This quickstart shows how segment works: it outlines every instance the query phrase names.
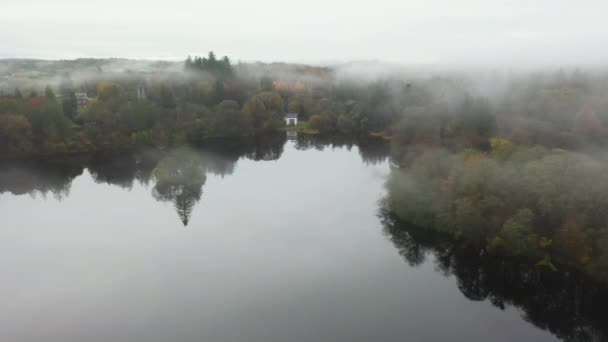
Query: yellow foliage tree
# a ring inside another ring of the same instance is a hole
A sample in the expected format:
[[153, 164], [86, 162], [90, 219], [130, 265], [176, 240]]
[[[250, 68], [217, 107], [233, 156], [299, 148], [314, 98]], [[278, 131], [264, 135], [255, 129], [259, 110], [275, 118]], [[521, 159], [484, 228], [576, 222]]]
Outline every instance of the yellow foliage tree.
[[512, 154], [515, 149], [514, 145], [511, 141], [507, 139], [494, 137], [490, 139], [490, 142], [492, 150], [492, 155], [497, 158], [502, 159], [506, 159]]

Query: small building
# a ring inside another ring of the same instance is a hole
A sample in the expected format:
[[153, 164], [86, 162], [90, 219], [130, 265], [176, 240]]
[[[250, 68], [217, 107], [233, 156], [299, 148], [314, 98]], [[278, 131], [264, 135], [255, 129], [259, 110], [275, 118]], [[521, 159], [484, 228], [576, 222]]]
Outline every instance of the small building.
[[86, 107], [88, 106], [89, 100], [87, 93], [77, 93], [73, 94], [75, 95], [77, 101], [78, 107], [82, 107], [80, 108]]
[[298, 113], [286, 113], [284, 118], [287, 126], [294, 126], [298, 124]]

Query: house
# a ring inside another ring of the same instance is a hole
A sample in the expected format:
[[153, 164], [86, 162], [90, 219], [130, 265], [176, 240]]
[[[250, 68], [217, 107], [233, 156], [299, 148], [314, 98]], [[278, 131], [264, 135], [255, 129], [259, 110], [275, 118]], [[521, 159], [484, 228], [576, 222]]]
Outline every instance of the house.
[[76, 93], [74, 94], [75, 96], [77, 101], [78, 107], [87, 107], [89, 102], [89, 97], [88, 99], [87, 93]]
[[287, 126], [297, 125], [298, 123], [298, 113], [286, 113], [284, 118]]

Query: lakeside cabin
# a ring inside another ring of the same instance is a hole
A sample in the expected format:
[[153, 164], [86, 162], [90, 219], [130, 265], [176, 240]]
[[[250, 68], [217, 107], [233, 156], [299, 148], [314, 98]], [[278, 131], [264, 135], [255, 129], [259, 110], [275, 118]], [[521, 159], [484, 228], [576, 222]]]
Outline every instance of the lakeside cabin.
[[294, 126], [298, 124], [298, 113], [286, 113], [284, 118], [287, 126]]

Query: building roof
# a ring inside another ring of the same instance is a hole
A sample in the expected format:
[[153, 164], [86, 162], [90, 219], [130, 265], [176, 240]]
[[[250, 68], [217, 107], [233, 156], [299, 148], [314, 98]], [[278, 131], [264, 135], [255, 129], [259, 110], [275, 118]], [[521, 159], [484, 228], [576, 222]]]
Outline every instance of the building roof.
[[298, 117], [298, 113], [286, 113], [285, 116], [286, 119], [297, 119]]

